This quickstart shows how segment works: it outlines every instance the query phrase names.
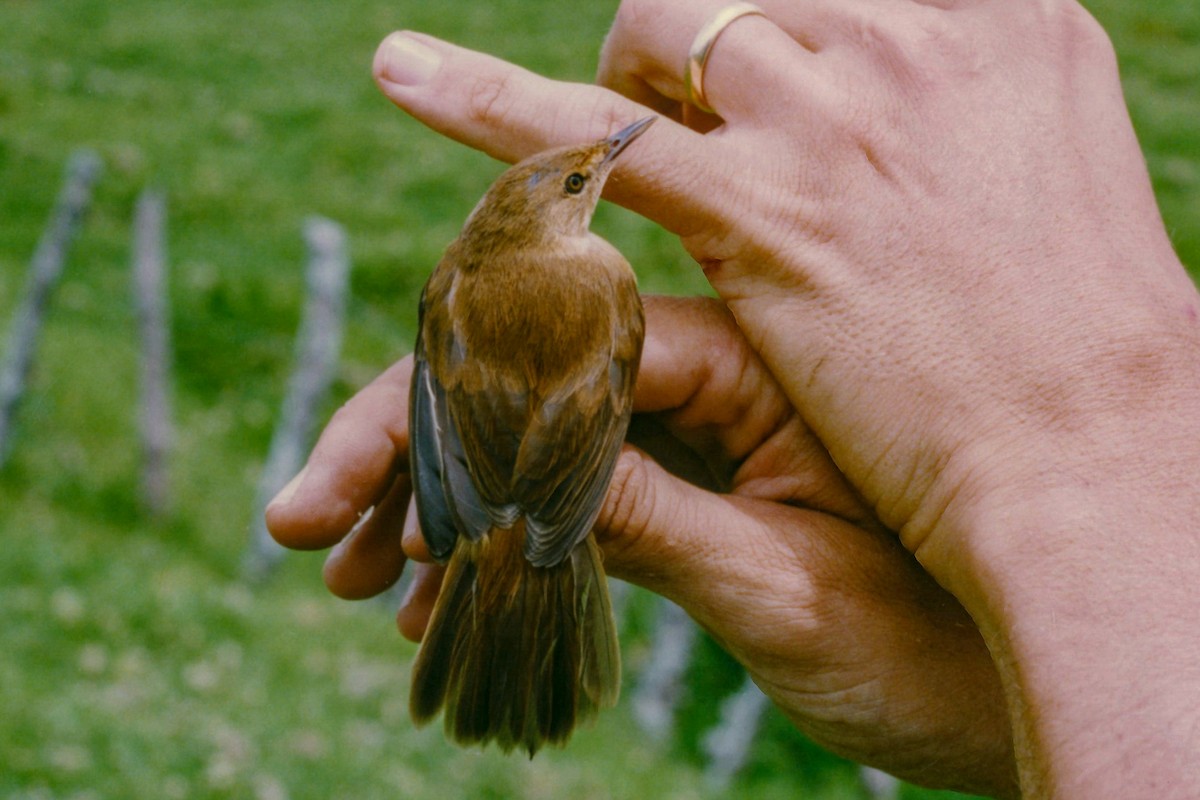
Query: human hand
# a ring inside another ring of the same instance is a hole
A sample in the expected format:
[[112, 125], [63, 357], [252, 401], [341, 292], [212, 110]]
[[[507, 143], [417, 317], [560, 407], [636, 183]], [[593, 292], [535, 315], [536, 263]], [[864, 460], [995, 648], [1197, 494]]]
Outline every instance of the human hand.
[[632, 205], [678, 231], [781, 385], [869, 505], [982, 626], [1006, 685], [1026, 795], [1091, 797], [1120, 785], [1124, 796], [1185, 796], [1200, 778], [1196, 739], [1199, 648], [1186, 618], [1195, 607], [1200, 566], [1193, 533], [1200, 524], [1200, 403], [1200, 302], [1166, 235], [1126, 110], [1111, 45], [1098, 24], [1075, 2], [764, 2], [768, 20], [748, 16], [726, 29], [711, 55], [704, 88], [723, 121], [689, 109], [679, 69], [694, 32], [721, 2], [626, 1], [603, 51], [599, 82], [710, 135], [672, 143], [646, 172], [684, 175], [707, 191], [667, 186], [694, 202], [687, 204], [640, 189]]
[[[1095, 22], [1076, 3], [763, 2], [768, 16], [740, 19], [723, 33], [707, 69], [706, 92], [725, 120], [707, 135], [662, 124], [618, 170], [608, 196], [678, 232], [767, 364], [859, 491], [939, 579], [965, 595], [962, 538], [978, 515], [1046, 489], [1045, 464], [1071, 459], [1067, 472], [1095, 467], [1099, 445], [1078, 431], [1173, 375], [1197, 373], [1162, 344], [1196, 339], [1200, 303], [1168, 245], [1123, 103], [1110, 44]], [[392, 100], [439, 131], [510, 161], [551, 145], [593, 138], [651, 108], [707, 130], [720, 120], [683, 112], [682, 67], [692, 35], [723, 1], [639, 0], [623, 4], [604, 50], [599, 80], [642, 105], [610, 92], [548, 81], [488, 57], [415, 34], [392, 36], [376, 58], [380, 85]]]
[[[977, 630], [958, 604], [929, 578], [856, 497], [721, 306], [712, 300], [646, 298], [647, 337], [637, 389], [635, 428], [654, 435], [642, 443], [694, 480], [721, 486], [720, 494], [680, 479], [637, 448], [626, 448], [597, 527], [607, 571], [663, 594], [679, 603], [746, 666], [760, 686], [798, 726], [831, 749], [915, 781], [997, 794], [1012, 792], [1013, 770], [1010, 737], [997, 675]], [[410, 363], [406, 358], [344, 405], [326, 428], [304, 471], [267, 511], [271, 532], [288, 547], [335, 547], [326, 564], [325, 579], [335, 595], [360, 598], [380, 592], [397, 578], [407, 558], [429, 559], [408, 509], [407, 406]], [[437, 592], [440, 568], [423, 562], [398, 617], [406, 636], [419, 638]]]
[[[659, 124], [608, 183], [609, 197], [675, 230], [701, 264], [769, 370], [860, 495], [982, 626], [1002, 672], [1019, 741], [1026, 792], [1091, 795], [1106, 785], [1195, 785], [1194, 760], [1178, 716], [1194, 695], [1196, 649], [1188, 615], [1200, 577], [1188, 536], [1200, 515], [1192, 477], [1200, 467], [1200, 415], [1193, 398], [1199, 381], [1200, 301], [1169, 247], [1125, 111], [1110, 44], [1095, 23], [1074, 2], [764, 2], [769, 20], [749, 16], [724, 31], [705, 75], [706, 94], [724, 120], [684, 111], [681, 69], [691, 36], [722, 2], [625, 1], [605, 49], [600, 79], [618, 92], [545, 80], [491, 58], [412, 33], [390, 36], [376, 56], [376, 78], [392, 101], [441, 132], [510, 161], [549, 146], [597, 138], [652, 107], [688, 125]], [[1104, 733], [1118, 723], [1128, 732], [1116, 741]], [[1139, 668], [1153, 652], [1154, 670]]]

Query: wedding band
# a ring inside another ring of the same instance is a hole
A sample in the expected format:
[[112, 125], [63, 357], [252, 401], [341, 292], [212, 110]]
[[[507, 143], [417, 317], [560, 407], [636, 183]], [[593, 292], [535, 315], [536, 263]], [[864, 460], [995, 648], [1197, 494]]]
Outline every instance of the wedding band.
[[744, 16], [753, 15], [766, 16], [764, 11], [753, 3], [745, 2], [738, 2], [725, 7], [712, 16], [699, 30], [690, 48], [684, 72], [684, 83], [689, 102], [699, 110], [709, 113], [716, 113], [708, 103], [704, 93], [704, 71], [713, 47], [720, 36], [731, 23]]

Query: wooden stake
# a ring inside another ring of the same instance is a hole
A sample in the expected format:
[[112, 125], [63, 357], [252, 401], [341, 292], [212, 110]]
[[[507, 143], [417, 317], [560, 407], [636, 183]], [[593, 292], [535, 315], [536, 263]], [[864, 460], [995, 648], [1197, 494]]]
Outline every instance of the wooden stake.
[[169, 454], [174, 436], [170, 410], [170, 360], [169, 308], [166, 271], [166, 201], [162, 191], [147, 189], [140, 196], [136, 207], [133, 231], [133, 288], [142, 348], [139, 421], [142, 435], [143, 465], [141, 492], [143, 506], [154, 517], [164, 517], [170, 505]]
[[90, 204], [94, 184], [100, 174], [102, 163], [98, 155], [91, 150], [78, 150], [71, 155], [65, 170], [64, 181], [51, 216], [30, 264], [27, 279], [10, 328], [5, 355], [0, 365], [0, 469], [4, 466], [10, 450], [15, 413], [25, 390], [36, 349], [37, 342], [48, 301], [61, 275], [69, 249]]
[[272, 538], [266, 528], [264, 516], [266, 505], [304, 463], [311, 441], [318, 410], [328, 394], [340, 352], [349, 266], [345, 233], [341, 226], [325, 218], [313, 217], [306, 222], [305, 235], [309, 253], [307, 273], [307, 301], [297, 339], [294, 365], [288, 391], [260, 481], [255, 507], [252, 539], [245, 563], [247, 574], [253, 579], [264, 579], [281, 562], [285, 551]]
[[698, 629], [687, 613], [675, 604], [665, 599], [660, 599], [651, 648], [651, 655], [633, 694], [633, 713], [640, 726], [653, 738], [663, 741], [670, 733], [673, 725], [676, 709], [684, 691], [684, 679], [698, 635]]
[[739, 691], [728, 697], [721, 703], [719, 723], [704, 736], [703, 748], [710, 759], [705, 772], [708, 781], [714, 788], [725, 789], [748, 760], [754, 739], [760, 726], [761, 719], [769, 704], [769, 700], [748, 675]]

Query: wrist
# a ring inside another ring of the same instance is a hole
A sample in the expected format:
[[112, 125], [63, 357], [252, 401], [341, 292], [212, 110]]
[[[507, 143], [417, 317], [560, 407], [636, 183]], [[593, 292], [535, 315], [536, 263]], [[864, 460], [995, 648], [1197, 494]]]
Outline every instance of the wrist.
[[1180, 798], [1200, 783], [1196, 728], [1200, 713], [1200, 646], [1194, 619], [1200, 596], [1200, 493], [1193, 477], [1200, 474], [1200, 424], [1189, 430], [1181, 424], [1175, 450], [1166, 453], [1149, 435], [1147, 452], [1138, 460], [1124, 460], [1125, 473], [1061, 481], [1057, 487], [1002, 495], [976, 508], [969, 534], [959, 538], [939, 577], [957, 595], [982, 630], [1000, 673], [1013, 723], [1023, 790], [1026, 796], [1084, 797], [1101, 796], [1122, 785], [1124, 797], [1141, 797], [1157, 781], [1154, 797], [1174, 797], [1166, 787], [1177, 787]]
[[[1200, 784], [1200, 640], [1194, 620], [1200, 601], [1200, 368], [1200, 326], [1186, 320], [1153, 351], [1144, 347], [1125, 375], [1098, 367], [1091, 374], [1103, 381], [1108, 394], [1073, 383], [1088, 401], [1056, 428], [1021, 432], [1022, 447], [993, 446], [969, 471], [975, 482], [965, 481], [915, 551], [923, 564], [966, 608], [982, 631], [1000, 674], [1013, 727], [1024, 796], [1105, 797], [1118, 785], [1124, 797], [1185, 797]], [[1139, 376], [1135, 363], [1155, 367]]]

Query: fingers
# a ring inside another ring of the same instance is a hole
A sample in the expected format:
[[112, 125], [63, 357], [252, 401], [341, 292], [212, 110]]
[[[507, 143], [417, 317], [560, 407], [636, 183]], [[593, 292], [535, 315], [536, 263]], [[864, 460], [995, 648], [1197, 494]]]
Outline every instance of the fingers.
[[[910, 721], [933, 718], [940, 727], [933, 741], [961, 741], [962, 729], [973, 732], [965, 762], [1004, 775], [1012, 762], [1003, 699], [983, 641], [962, 608], [924, 572], [893, 534], [773, 500], [740, 493], [755, 482], [744, 475], [761, 453], [771, 451], [770, 438], [736, 470], [734, 494], [716, 494], [682, 479], [633, 446], [623, 452], [595, 528], [608, 572], [675, 600], [753, 673], [756, 681], [810, 736], [854, 757], [864, 758], [845, 737], [847, 700], [867, 731], [886, 710], [901, 705], [900, 717]], [[925, 775], [930, 755], [922, 729], [912, 736], [895, 761], [876, 762], [914, 777]], [[695, 389], [678, 413], [685, 416], [693, 403], [697, 415], [705, 405], [705, 382], [722, 380], [711, 371]], [[768, 465], [759, 473], [768, 484], [775, 471]], [[651, 364], [668, 356], [650, 351]], [[964, 714], [963, 697], [972, 699]]]
[[[809, 432], [743, 337], [726, 308], [712, 299], [645, 297], [647, 336], [634, 401], [635, 413], [660, 415], [659, 426], [698, 456], [709, 477], [690, 475], [703, 484], [764, 498], [803, 503], [851, 519], [860, 520], [865, 513], [816, 438]], [[426, 560], [429, 556], [408, 505], [407, 458], [407, 411], [411, 358], [405, 358], [372, 382], [335, 414], [314, 449], [306, 467], [268, 507], [267, 526], [280, 543], [300, 550], [335, 546], [354, 529], [354, 535], [331, 556], [325, 575], [332, 591], [343, 596], [362, 596], [393, 580], [405, 557]], [[370, 520], [359, 521], [374, 506]]]
[[305, 467], [267, 507], [266, 522], [272, 536], [283, 545], [295, 549], [319, 549], [329, 547], [342, 540], [367, 510], [385, 497], [399, 471], [405, 468], [407, 456], [407, 406], [412, 365], [410, 357], [395, 364], [353, 398], [335, 414], [319, 439]]
[[721, 637], [738, 636], [732, 630], [747, 622], [730, 618], [730, 609], [775, 608], [786, 602], [799, 614], [821, 602], [817, 596], [823, 585], [861, 584], [864, 565], [870, 566], [872, 575], [886, 570], [881, 563], [893, 559], [907, 563], [908, 557], [891, 536], [874, 534], [827, 515], [771, 501], [709, 492], [673, 475], [631, 445], [621, 454], [611, 489], [594, 528], [605, 557], [606, 572], [635, 583], [678, 602]]
[[428, 550], [428, 546], [420, 530], [418, 516], [415, 505], [415, 501], [411, 497], [405, 517], [401, 542], [405, 557], [421, 562], [432, 562], [432, 557]]
[[[723, 118], [738, 125], [753, 120], [769, 126], [785, 122], [811, 124], [845, 109], [848, 99], [875, 91], [873, 84], [883, 76], [877, 73], [848, 75], [858, 59], [878, 60], [893, 67], [904, 58], [904, 50], [920, 50], [924, 43], [936, 38], [924, 35], [938, 30], [943, 8], [965, 4], [959, 0], [866, 0], [851, 3], [834, 0], [758, 0], [764, 16], [743, 16], [726, 25], [713, 45], [703, 75], [704, 95]], [[688, 4], [654, 0], [625, 0], [621, 5], [601, 53], [596, 83], [680, 119], [679, 103], [688, 104], [684, 80], [685, 65], [694, 39], [716, 12], [731, 5], [727, 0], [708, 0]]]
[[[619, 458], [610, 491], [594, 528], [605, 557], [605, 569], [611, 574], [643, 586], [688, 608], [703, 621], [720, 619], [721, 609], [745, 604], [745, 600], [733, 602], [756, 585], [768, 593], [767, 586], [796, 568], [797, 556], [781, 557], [782, 550], [792, 546], [784, 540], [782, 529], [771, 526], [762, 511], [775, 504], [709, 492], [675, 476], [643, 452], [629, 445]], [[805, 531], [798, 523], [788, 534], [802, 540]]]
[[[506, 161], [515, 161], [551, 147], [597, 140], [647, 114], [647, 109], [607, 89], [552, 81], [495, 58], [413, 32], [396, 32], [386, 38], [377, 50], [373, 69], [379, 87], [393, 102], [435, 130]], [[623, 155], [605, 189], [605, 196], [653, 219], [679, 234], [715, 217], [719, 210], [711, 198], [720, 192], [695, 192], [692, 173], [686, 166], [711, 146], [695, 133], [664, 119]], [[707, 180], [718, 181], [721, 176], [709, 175]]]
[[[728, 617], [729, 609], [740, 606], [748, 593], [768, 597], [782, 582], [797, 583], [797, 564], [816, 565], [816, 559], [795, 554], [805, 548], [806, 526], [822, 527], [833, 518], [784, 506], [787, 525], [774, 520], [777, 504], [709, 492], [664, 470], [657, 462], [631, 446], [621, 455], [611, 490], [594, 529], [605, 555], [605, 568], [611, 575], [629, 580], [679, 602], [718, 635], [730, 636], [729, 627], [740, 623]], [[445, 568], [430, 563], [415, 563], [412, 581], [397, 613], [397, 624], [403, 636], [419, 642], [437, 597]], [[853, 555], [854, 537], [842, 537], [851, 554], [847, 559], [822, 547], [824, 563], [842, 563], [848, 570], [858, 557]]]
[[412, 580], [397, 612], [397, 626], [403, 636], [413, 642], [420, 642], [426, 628], [439, 592], [445, 568], [434, 564], [419, 563], [413, 565]]
[[[874, 518], [833, 463], [823, 445], [809, 429], [743, 335], [726, 307], [714, 299], [698, 298], [645, 297], [646, 338], [635, 396], [634, 414], [656, 414], [669, 437], [639, 419], [631, 429], [631, 439], [677, 473], [699, 486], [765, 499], [801, 504], [865, 525]], [[683, 444], [701, 458], [681, 465], [676, 455]], [[663, 446], [673, 451], [663, 459]]]
[[[609, 496], [609, 538], [625, 542], [642, 539], [641, 530], [650, 530], [645, 543], [663, 535], [666, 550], [684, 546], [693, 532], [691, 523], [671, 528], [672, 507], [694, 510], [719, 501], [695, 485], [731, 490], [744, 496], [801, 503], [856, 521], [869, 516], [748, 345], [725, 307], [712, 299], [646, 297], [647, 338], [635, 398], [635, 412], [656, 416], [661, 439], [698, 457], [691, 460], [709, 473], [685, 473], [694, 483], [672, 477], [660, 499], [677, 498], [675, 505], [658, 505], [640, 513], [668, 516], [650, 524], [621, 523], [623, 504], [635, 496], [641, 504], [646, 492], [628, 493], [628, 487], [642, 484], [615, 485]], [[304, 470], [268, 509], [268, 526], [281, 544], [302, 548], [334, 547], [323, 572], [330, 591], [344, 598], [374, 596], [395, 582], [408, 559], [429, 560], [411, 508], [411, 488], [407, 475], [407, 406], [411, 359], [405, 359], [384, 373], [339, 410], [319, 440]], [[412, 590], [413, 610], [402, 613], [401, 628], [411, 633], [422, 625], [422, 598], [437, 592], [422, 584], [424, 593]], [[630, 572], [648, 571], [637, 549], [627, 551]], [[719, 504], [700, 528], [713, 531], [717, 512], [728, 515], [728, 506]], [[669, 476], [657, 465], [637, 475]], [[643, 452], [631, 450], [637, 457], [654, 464]]]
[[378, 504], [364, 515], [346, 537], [332, 548], [323, 568], [324, 580], [331, 593], [344, 599], [356, 600], [375, 596], [390, 588], [399, 578], [406, 562], [405, 553], [400, 546], [401, 526], [411, 495], [411, 483], [407, 474], [396, 475], [391, 489]]
[[[690, 102], [683, 79], [694, 38], [717, 13], [731, 5], [727, 0], [706, 0], [696, 3], [668, 3], [640, 0], [622, 3], [602, 51], [596, 82], [679, 118], [677, 107], [666, 101], [686, 105]], [[795, 86], [812, 86], [812, 75], [798, 83], [796, 79], [813, 69], [811, 54], [765, 15], [745, 15], [728, 23], [713, 41], [703, 74], [703, 90], [708, 102], [727, 120], [740, 121], [751, 119], [767, 121], [780, 112], [791, 113], [787, 103], [778, 102], [780, 96]], [[771, 103], [762, 103], [764, 97], [774, 98]]]
[[[932, 754], [952, 741], [965, 752], [948, 774], [968, 768], [973, 775], [996, 774], [1002, 782], [1011, 770], [1011, 742], [1000, 685], [983, 640], [962, 608], [924, 572], [891, 534], [866, 530], [831, 516], [758, 499], [709, 493], [682, 481], [631, 447], [621, 455], [613, 487], [596, 527], [609, 574], [634, 582], [674, 600], [753, 673], [756, 683], [810, 736], [837, 751], [915, 779], [928, 780]], [[895, 751], [885, 755], [859, 750], [863, 741], [877, 741], [877, 726], [899, 718], [906, 722], [895, 734]]]

